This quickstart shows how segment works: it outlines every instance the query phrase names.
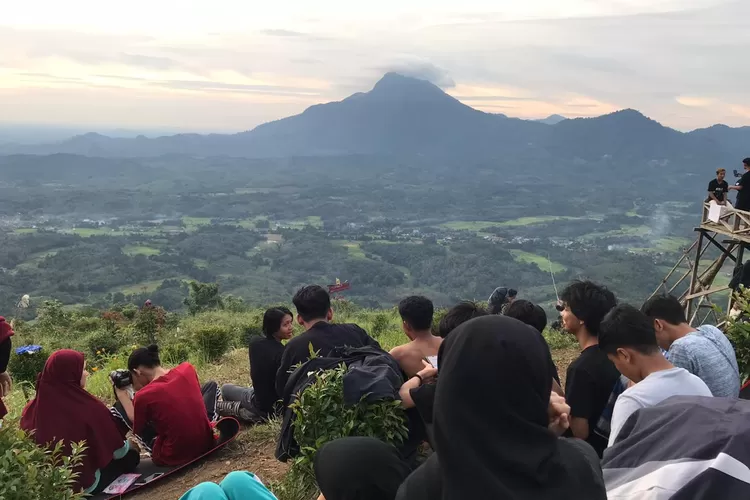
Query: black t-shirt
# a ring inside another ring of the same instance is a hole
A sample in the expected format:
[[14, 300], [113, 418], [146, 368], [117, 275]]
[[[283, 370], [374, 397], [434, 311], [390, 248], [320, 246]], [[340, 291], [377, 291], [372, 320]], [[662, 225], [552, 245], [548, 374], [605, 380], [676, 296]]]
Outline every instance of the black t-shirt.
[[710, 181], [708, 188], [708, 192], [714, 194], [714, 195], [718, 201], [724, 201], [726, 193], [728, 193], [728, 182], [724, 181], [719, 182], [716, 178]]
[[285, 386], [290, 374], [291, 367], [299, 363], [304, 363], [310, 359], [310, 344], [314, 352], [318, 352], [320, 357], [327, 357], [335, 348], [346, 346], [357, 348], [358, 347], [372, 346], [380, 348], [378, 342], [371, 338], [366, 331], [354, 324], [333, 324], [322, 321], [315, 324], [307, 331], [299, 336], [292, 339], [286, 345], [276, 377], [276, 390], [278, 395], [283, 398]]
[[735, 203], [735, 208], [741, 210], [750, 211], [750, 171], [746, 171], [742, 176], [736, 185], [738, 186], [742, 186], [742, 190], [738, 191], [736, 205]]
[[595, 432], [598, 421], [620, 376], [619, 372], [598, 345], [587, 347], [576, 360], [568, 366], [565, 393], [566, 401], [571, 408], [570, 417], [586, 418], [589, 423], [589, 435], [586, 440], [596, 451], [600, 458], [607, 445], [608, 436], [601, 436]]
[[254, 392], [253, 401], [256, 408], [266, 413], [272, 413], [275, 404], [280, 398], [276, 391], [276, 375], [279, 368], [284, 350], [283, 344], [274, 338], [262, 336], [251, 339], [249, 347], [250, 375]]

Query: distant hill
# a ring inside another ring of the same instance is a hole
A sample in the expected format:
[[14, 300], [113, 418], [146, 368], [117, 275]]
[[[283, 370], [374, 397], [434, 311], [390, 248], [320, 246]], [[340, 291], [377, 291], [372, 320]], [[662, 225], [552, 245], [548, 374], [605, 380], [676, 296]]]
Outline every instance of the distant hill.
[[567, 119], [567, 118], [558, 114], [554, 114], [547, 117], [547, 118], [536, 120], [535, 121], [549, 125], [555, 125]]
[[94, 133], [83, 134], [58, 143], [32, 146], [0, 145], [0, 153], [48, 154], [61, 153], [108, 157], [150, 157], [172, 154], [196, 156], [230, 156], [254, 158], [274, 157], [363, 155], [416, 156], [463, 162], [479, 162], [499, 158], [530, 162], [554, 162], [560, 160], [600, 161], [610, 159], [666, 166], [699, 168], [735, 160], [749, 144], [750, 128], [740, 129], [718, 126], [686, 134], [663, 126], [634, 110], [625, 110], [596, 118], [570, 119], [554, 115], [542, 121], [523, 120], [476, 110], [460, 102], [429, 82], [388, 72], [369, 92], [355, 94], [341, 101], [312, 106], [300, 114], [261, 125], [252, 130], [235, 134], [181, 134], [152, 138], [116, 138]]

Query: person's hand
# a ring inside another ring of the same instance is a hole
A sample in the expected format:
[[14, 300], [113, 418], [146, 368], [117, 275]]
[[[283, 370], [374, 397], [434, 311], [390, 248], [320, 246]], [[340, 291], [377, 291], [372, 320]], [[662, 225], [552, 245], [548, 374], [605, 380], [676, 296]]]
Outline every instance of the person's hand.
[[10, 394], [12, 387], [12, 380], [10, 376], [7, 372], [2, 372], [4, 373], [0, 373], [0, 398], [4, 397]]
[[418, 372], [419, 377], [422, 379], [422, 383], [424, 384], [432, 382], [436, 378], [438, 371], [438, 369], [434, 367], [429, 363], [423, 360], [423, 369]]
[[548, 410], [549, 422], [548, 427], [555, 435], [560, 436], [569, 428], [570, 424], [569, 420], [570, 408], [563, 397], [553, 392], [550, 395]]
[[114, 386], [113, 385], [115, 394], [118, 399], [118, 400], [122, 400], [123, 398], [126, 400], [130, 400], [131, 399], [129, 391], [125, 388], [119, 388]]

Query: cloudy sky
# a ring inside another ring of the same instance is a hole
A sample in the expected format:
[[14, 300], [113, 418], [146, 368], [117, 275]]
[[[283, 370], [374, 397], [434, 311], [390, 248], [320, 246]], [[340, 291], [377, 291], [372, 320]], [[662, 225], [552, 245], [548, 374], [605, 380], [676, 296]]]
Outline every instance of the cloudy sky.
[[685, 130], [720, 122], [733, 126], [750, 125], [750, 0], [380, 0], [376, 2], [333, 0], [287, 0], [272, 2], [245, 0], [130, 0], [122, 3], [97, 0], [25, 0], [6, 4], [0, 12], [0, 122], [60, 124], [88, 127], [158, 128], [209, 131], [245, 130], [263, 122], [300, 112], [312, 104], [341, 99], [352, 93], [369, 90], [384, 73], [391, 70], [428, 79], [467, 104], [485, 111], [535, 119], [556, 113], [570, 117], [598, 115], [622, 108], [635, 108], [668, 125]]

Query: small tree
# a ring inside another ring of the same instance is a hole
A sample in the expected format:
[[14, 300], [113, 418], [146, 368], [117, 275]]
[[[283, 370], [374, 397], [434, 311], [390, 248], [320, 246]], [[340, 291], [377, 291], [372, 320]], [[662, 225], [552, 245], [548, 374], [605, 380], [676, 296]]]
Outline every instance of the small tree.
[[184, 299], [184, 303], [188, 310], [189, 314], [194, 315], [202, 311], [213, 309], [224, 309], [223, 300], [219, 292], [219, 287], [218, 283], [203, 283], [192, 280], [189, 284], [189, 296]]
[[72, 489], [76, 478], [75, 468], [80, 464], [84, 450], [83, 445], [73, 445], [71, 454], [64, 453], [61, 442], [49, 450], [40, 447], [23, 431], [19, 429], [16, 422], [6, 421], [0, 429], [0, 499], [7, 500], [76, 500], [85, 498], [82, 493], [74, 493]]
[[133, 325], [138, 335], [140, 341], [152, 344], [157, 343], [158, 334], [164, 325], [166, 320], [166, 312], [164, 308], [156, 306], [145, 306], [136, 313]]
[[734, 308], [740, 311], [740, 315], [735, 318], [729, 317], [726, 333], [734, 347], [741, 377], [743, 381], [750, 375], [750, 290], [742, 287], [735, 294], [735, 303]]

